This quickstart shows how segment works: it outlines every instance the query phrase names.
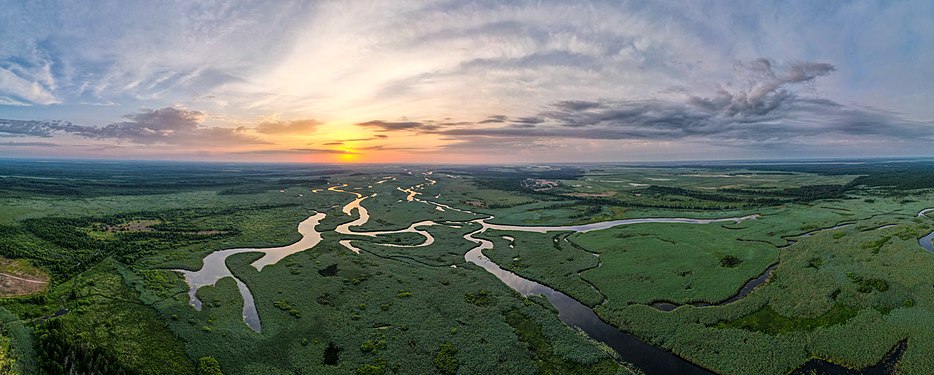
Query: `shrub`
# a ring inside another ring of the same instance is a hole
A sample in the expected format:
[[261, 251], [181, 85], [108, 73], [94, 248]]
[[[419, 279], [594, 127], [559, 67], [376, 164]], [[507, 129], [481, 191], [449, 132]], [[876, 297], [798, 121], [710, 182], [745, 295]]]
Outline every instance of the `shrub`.
[[360, 347], [360, 351], [367, 353], [374, 353], [378, 351], [386, 348], [387, 342], [385, 336], [381, 334], [373, 335], [374, 337], [363, 342]]
[[812, 257], [808, 262], [807, 268], [812, 268], [817, 269], [819, 270], [822, 266], [824, 262], [823, 258], [819, 257]]
[[301, 314], [299, 310], [291, 305], [287, 300], [279, 300], [274, 302], [274, 306], [278, 308], [283, 311], [287, 312], [296, 318], [301, 318]]
[[892, 236], [884, 236], [882, 238], [862, 244], [861, 247], [865, 249], [869, 249], [873, 254], [877, 254], [883, 246], [891, 240]]
[[207, 356], [205, 357], [201, 357], [198, 362], [198, 368], [197, 370], [199, 375], [223, 375], [219, 362], [213, 357]]
[[443, 342], [440, 346], [437, 354], [435, 357], [435, 367], [443, 374], [456, 374], [459, 364], [456, 356], [458, 349], [452, 342]]
[[720, 262], [719, 262], [721, 267], [733, 268], [737, 266], [742, 263], [742, 260], [732, 255], [726, 255], [720, 257]]
[[490, 306], [495, 305], [495, 300], [492, 295], [490, 291], [482, 289], [476, 293], [465, 293], [465, 301], [474, 305], [483, 307], [484, 306]]
[[889, 286], [886, 280], [877, 278], [864, 278], [855, 274], [851, 272], [846, 275], [853, 281], [852, 282], [858, 285], [857, 291], [861, 293], [869, 293], [875, 290], [880, 292], [884, 292], [888, 290]]
[[381, 358], [376, 358], [375, 363], [371, 364], [365, 364], [357, 368], [354, 372], [358, 375], [380, 375], [385, 373], [386, 367], [386, 363], [385, 359]]

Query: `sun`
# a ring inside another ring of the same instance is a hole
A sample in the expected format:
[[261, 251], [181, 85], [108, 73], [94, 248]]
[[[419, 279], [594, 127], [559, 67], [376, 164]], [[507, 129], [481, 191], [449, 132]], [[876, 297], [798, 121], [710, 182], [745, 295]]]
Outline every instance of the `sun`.
[[359, 161], [360, 157], [360, 154], [351, 149], [344, 149], [343, 152], [338, 155], [338, 161], [344, 163], [351, 163]]

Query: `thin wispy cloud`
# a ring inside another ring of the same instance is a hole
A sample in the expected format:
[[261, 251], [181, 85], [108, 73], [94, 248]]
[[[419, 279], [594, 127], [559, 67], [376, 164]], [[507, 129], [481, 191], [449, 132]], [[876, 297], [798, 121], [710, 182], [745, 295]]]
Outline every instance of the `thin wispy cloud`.
[[350, 150], [339, 150], [315, 148], [294, 148], [292, 149], [271, 149], [253, 150], [232, 152], [235, 154], [242, 155], [293, 155], [291, 154], [304, 155], [331, 154], [357, 154], [357, 152]]
[[44, 142], [0, 142], [0, 147], [58, 147], [59, 145], [54, 143]]
[[364, 127], [376, 129], [378, 131], [389, 131], [412, 130], [436, 130], [439, 126], [434, 124], [412, 121], [395, 121], [373, 120], [371, 121], [357, 123], [356, 125]]
[[314, 132], [321, 122], [314, 120], [295, 120], [293, 121], [286, 121], [264, 122], [259, 124], [255, 129], [257, 132], [265, 134], [309, 134]]

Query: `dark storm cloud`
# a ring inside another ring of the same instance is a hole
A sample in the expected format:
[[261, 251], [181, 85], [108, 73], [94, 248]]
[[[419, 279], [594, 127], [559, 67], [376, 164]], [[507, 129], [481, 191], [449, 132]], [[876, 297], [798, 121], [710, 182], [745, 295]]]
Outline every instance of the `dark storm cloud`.
[[233, 143], [263, 143], [245, 134], [246, 128], [227, 128], [203, 126], [205, 114], [199, 111], [191, 111], [181, 108], [167, 107], [162, 109], [146, 110], [133, 114], [125, 115], [123, 121], [100, 127], [78, 125], [65, 121], [7, 120], [0, 119], [0, 135], [19, 136], [50, 137], [57, 133], [65, 133], [91, 139], [110, 139], [146, 145], [157, 144], [180, 145], [222, 144]]

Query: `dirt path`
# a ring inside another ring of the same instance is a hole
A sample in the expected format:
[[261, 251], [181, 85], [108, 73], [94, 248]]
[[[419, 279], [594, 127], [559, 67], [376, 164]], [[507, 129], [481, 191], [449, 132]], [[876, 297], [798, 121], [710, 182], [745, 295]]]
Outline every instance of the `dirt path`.
[[48, 281], [36, 280], [35, 280], [23, 278], [9, 274], [0, 272], [0, 276], [4, 276], [10, 278], [26, 282], [44, 284], [48, 283], [46, 282]]

